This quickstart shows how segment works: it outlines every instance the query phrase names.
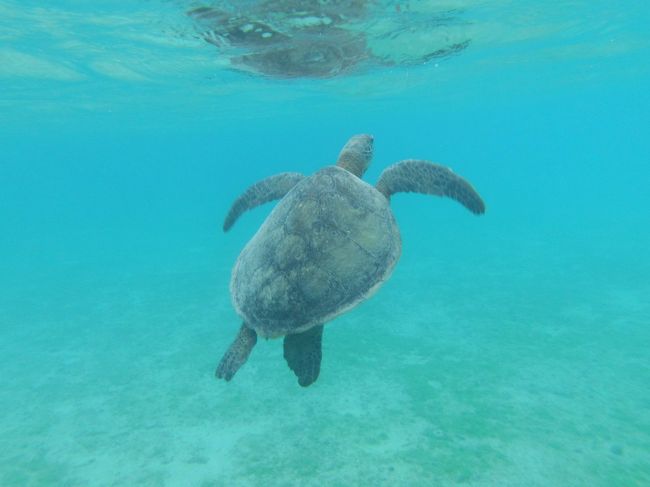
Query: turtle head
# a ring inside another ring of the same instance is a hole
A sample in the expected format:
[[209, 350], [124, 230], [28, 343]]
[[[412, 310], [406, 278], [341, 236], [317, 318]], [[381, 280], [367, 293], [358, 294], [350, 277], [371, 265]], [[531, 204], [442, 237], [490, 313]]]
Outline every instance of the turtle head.
[[373, 153], [373, 136], [366, 134], [362, 134], [351, 137], [340, 152], [337, 162], [337, 166], [347, 170], [360, 178], [361, 178], [369, 165], [371, 161]]

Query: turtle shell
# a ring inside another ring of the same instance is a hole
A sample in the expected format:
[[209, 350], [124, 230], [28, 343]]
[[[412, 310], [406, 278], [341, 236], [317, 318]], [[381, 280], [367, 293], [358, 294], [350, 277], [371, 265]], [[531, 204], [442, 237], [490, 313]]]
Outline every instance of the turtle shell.
[[398, 228], [387, 199], [373, 187], [342, 168], [330, 166], [297, 184], [276, 206], [255, 235], [241, 252], [233, 270], [230, 288], [234, 306], [247, 325], [265, 337], [275, 337], [302, 331], [325, 322], [346, 311], [372, 295], [390, 275], [401, 253], [401, 241]]

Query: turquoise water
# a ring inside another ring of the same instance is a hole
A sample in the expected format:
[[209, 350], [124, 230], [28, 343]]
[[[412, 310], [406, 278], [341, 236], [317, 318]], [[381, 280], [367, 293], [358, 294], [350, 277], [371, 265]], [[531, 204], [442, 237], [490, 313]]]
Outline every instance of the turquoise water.
[[[449, 37], [471, 38], [470, 46], [456, 56], [416, 66], [371, 66], [333, 78], [284, 80], [231, 71], [214, 47], [195, 37], [186, 10], [198, 4], [178, 1], [24, 2], [1, 0], [0, 5], [0, 343], [0, 485], [5, 486], [330, 486], [650, 486], [650, 240], [649, 209], [650, 99], [650, 8], [645, 3], [464, 1], [409, 3], [416, 23], [435, 10], [453, 11], [459, 19]], [[251, 183], [282, 170], [312, 173], [333, 162], [345, 141], [355, 133], [373, 133], [376, 154], [365, 179], [373, 184], [383, 168], [402, 158], [424, 158], [448, 165], [472, 182], [487, 202], [487, 214], [477, 218], [453, 201], [413, 194], [397, 194], [390, 202], [402, 232], [403, 254], [391, 279], [371, 299], [325, 327], [321, 376], [310, 388], [301, 388], [283, 360], [281, 340], [259, 341], [247, 362], [229, 384], [214, 378], [214, 368], [240, 326], [228, 293], [229, 274], [237, 255], [269, 213], [271, 204], [247, 213], [227, 235], [220, 228], [231, 202]], [[388, 1], [373, 26], [406, 12]], [[402, 53], [410, 41], [404, 40], [383, 48]]]

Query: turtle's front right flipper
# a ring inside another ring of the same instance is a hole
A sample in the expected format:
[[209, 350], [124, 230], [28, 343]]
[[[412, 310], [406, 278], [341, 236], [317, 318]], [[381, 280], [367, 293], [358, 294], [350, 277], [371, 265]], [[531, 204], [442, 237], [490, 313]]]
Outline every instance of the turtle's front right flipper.
[[282, 198], [286, 193], [305, 177], [300, 173], [285, 172], [267, 178], [257, 183], [250, 187], [240, 196], [235, 201], [231, 207], [227, 215], [223, 225], [223, 230], [228, 231], [243, 212], [268, 202]]
[[446, 167], [423, 160], [404, 160], [389, 167], [382, 172], [376, 185], [377, 190], [389, 199], [392, 194], [400, 192], [413, 192], [448, 197], [459, 202], [474, 214], [483, 214], [485, 210], [485, 205], [481, 197], [469, 182]]
[[225, 379], [226, 381], [230, 381], [237, 371], [246, 361], [257, 341], [257, 336], [256, 332], [244, 323], [241, 327], [237, 336], [222, 358], [216, 371], [216, 377]]

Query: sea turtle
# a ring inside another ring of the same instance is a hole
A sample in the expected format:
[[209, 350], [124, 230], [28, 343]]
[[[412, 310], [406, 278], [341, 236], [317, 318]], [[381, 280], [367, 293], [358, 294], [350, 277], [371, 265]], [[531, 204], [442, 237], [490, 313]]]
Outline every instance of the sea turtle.
[[373, 137], [364, 134], [353, 136], [341, 150], [336, 165], [326, 167], [310, 176], [288, 172], [269, 177], [248, 188], [233, 204], [222, 227], [227, 232], [243, 212], [269, 201], [280, 200], [254, 236], [242, 250], [232, 271], [230, 290], [234, 307], [243, 321], [237, 336], [217, 367], [216, 376], [229, 381], [245, 362], [260, 335], [266, 338], [284, 337], [284, 357], [303, 387], [310, 385], [319, 375], [321, 359], [321, 341], [324, 324], [367, 299], [388, 279], [401, 253], [400, 233], [389, 204], [391, 195], [397, 192], [416, 192], [453, 198], [475, 214], [484, 214], [485, 206], [480, 196], [468, 182], [445, 167], [422, 160], [404, 160], [389, 167], [382, 172], [375, 187], [361, 179], [372, 158]]

